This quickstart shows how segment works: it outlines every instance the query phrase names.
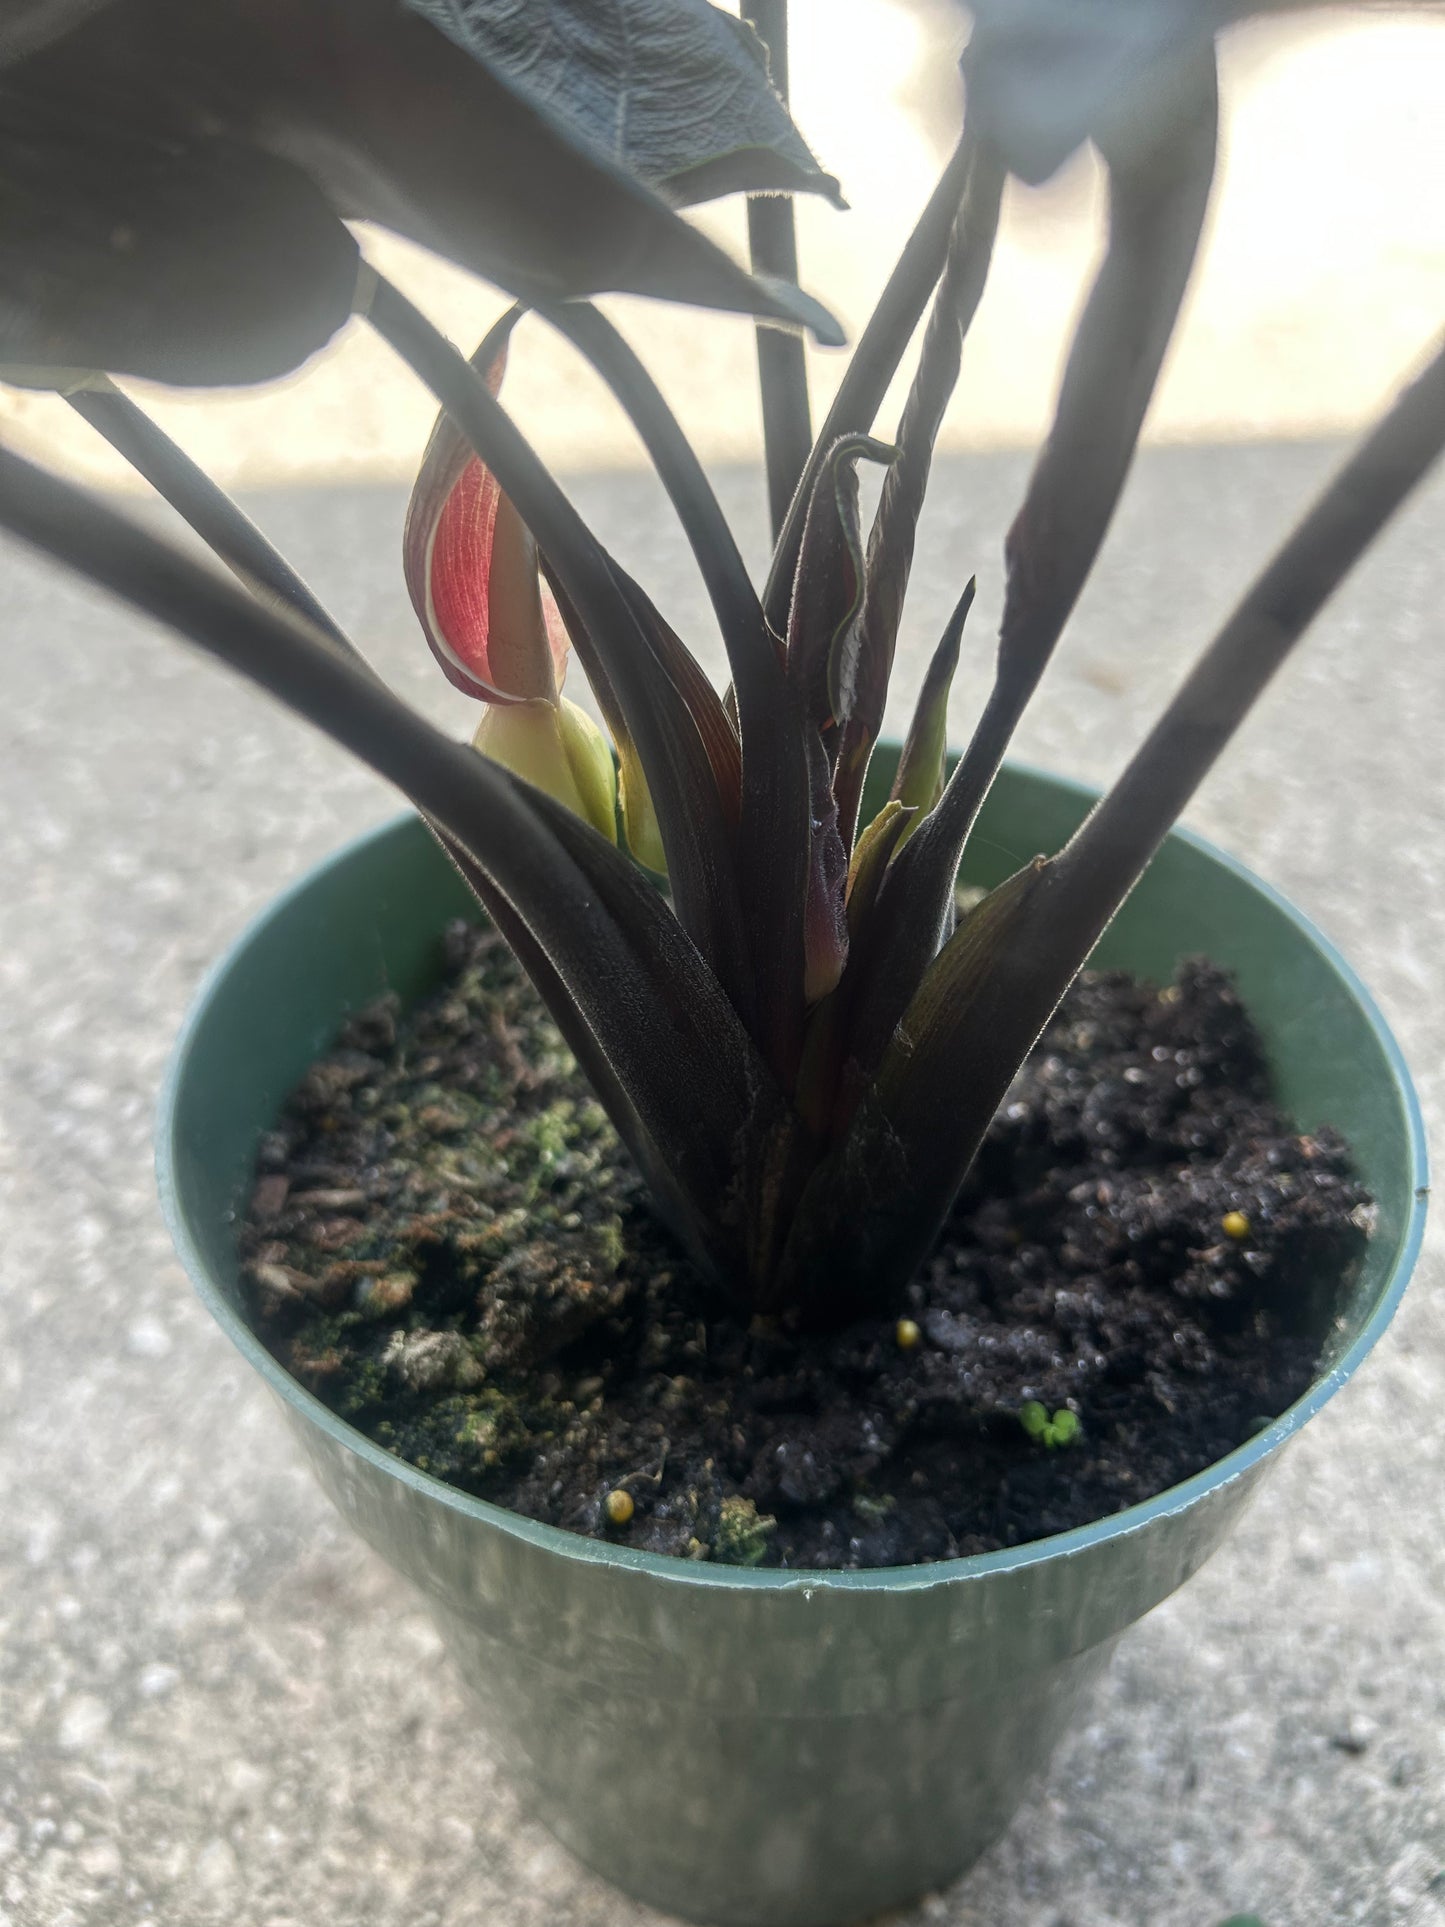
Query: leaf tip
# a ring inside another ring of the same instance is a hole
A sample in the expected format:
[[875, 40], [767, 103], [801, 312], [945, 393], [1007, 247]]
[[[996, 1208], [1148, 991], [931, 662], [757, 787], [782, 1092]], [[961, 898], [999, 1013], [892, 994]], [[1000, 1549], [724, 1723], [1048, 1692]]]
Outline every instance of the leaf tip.
[[765, 297], [756, 317], [765, 324], [771, 322], [790, 329], [802, 328], [810, 333], [817, 344], [826, 347], [844, 347], [847, 342], [847, 336], [840, 323], [822, 303], [795, 284], [782, 278], [755, 272], [752, 277]]

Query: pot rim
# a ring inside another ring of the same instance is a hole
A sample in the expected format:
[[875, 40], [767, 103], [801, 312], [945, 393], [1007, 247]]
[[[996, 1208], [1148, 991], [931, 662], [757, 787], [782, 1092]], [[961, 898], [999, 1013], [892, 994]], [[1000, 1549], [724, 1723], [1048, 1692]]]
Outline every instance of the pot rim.
[[[1338, 1361], [1271, 1424], [1213, 1464], [1152, 1498], [1079, 1527], [1016, 1547], [921, 1565], [843, 1571], [732, 1568], [629, 1549], [525, 1518], [460, 1490], [389, 1453], [341, 1418], [288, 1374], [223, 1292], [193, 1238], [179, 1195], [173, 1127], [193, 1039], [230, 971], [258, 933], [312, 887], [318, 874], [388, 836], [415, 814], [407, 810], [348, 840], [267, 902], [208, 968], [191, 1002], [167, 1063], [156, 1110], [156, 1174], [162, 1209], [173, 1243], [196, 1292], [220, 1327], [274, 1393], [335, 1442], [434, 1503], [563, 1559], [644, 1574], [674, 1583], [746, 1590], [922, 1591], [1029, 1568], [1139, 1533], [1161, 1518], [1187, 1511], [1208, 1495], [1251, 1473], [1303, 1427], [1351, 1377], [1387, 1328], [1397, 1308], [1421, 1248], [1429, 1193], [1428, 1150], [1419, 1100], [1401, 1049], [1369, 991], [1333, 943], [1283, 894], [1237, 859], [1194, 831], [1177, 827], [1169, 833], [1243, 881], [1273, 906], [1328, 962], [1364, 1015], [1390, 1069], [1406, 1117], [1411, 1205], [1394, 1266], [1368, 1320]], [[1009, 761], [1010, 772], [1050, 784], [1092, 803], [1098, 789], [1027, 763]]]

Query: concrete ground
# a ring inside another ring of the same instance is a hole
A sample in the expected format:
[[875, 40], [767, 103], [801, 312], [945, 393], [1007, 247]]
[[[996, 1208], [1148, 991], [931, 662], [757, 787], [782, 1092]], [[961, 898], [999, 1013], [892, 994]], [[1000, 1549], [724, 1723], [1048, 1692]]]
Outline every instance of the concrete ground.
[[[0, 1927], [135, 1927], [147, 1921], [273, 1927], [637, 1927], [658, 1922], [586, 1873], [522, 1812], [417, 1597], [343, 1530], [309, 1479], [261, 1389], [193, 1300], [159, 1221], [150, 1156], [151, 1109], [171, 1037], [208, 961], [280, 886], [397, 801], [257, 695], [17, 550], [5, 549], [0, 683]], [[963, 1883], [899, 1919], [915, 1927], [1206, 1927], [1243, 1910], [1276, 1927], [1441, 1927], [1445, 1920], [1445, 1298], [1438, 1231], [1394, 1328], [1371, 1362], [1290, 1451], [1236, 1538], [1205, 1573], [1125, 1638], [1104, 1690], [1007, 1836]], [[1396, 1026], [1437, 1126], [1445, 1100], [1445, 813], [1440, 748], [1445, 709], [1445, 477], [1414, 506], [1329, 613], [1200, 799], [1191, 818], [1293, 896], [1352, 956]], [[1285, 444], [1157, 450], [1143, 458], [1114, 542], [1018, 747], [1070, 773], [1107, 777], [1334, 450]], [[260, 497], [254, 508], [385, 672], [436, 717], [463, 720], [415, 633], [396, 564], [403, 496], [394, 488], [328, 488]], [[977, 565], [984, 583], [954, 721], [961, 733], [983, 686], [1001, 540], [1024, 468], [1017, 456], [947, 459], [924, 532], [899, 684], [908, 691], [962, 577]], [[577, 498], [686, 634], [707, 636], [696, 580], [645, 478], [591, 474]], [[719, 477], [757, 551], [759, 485], [751, 472]]]

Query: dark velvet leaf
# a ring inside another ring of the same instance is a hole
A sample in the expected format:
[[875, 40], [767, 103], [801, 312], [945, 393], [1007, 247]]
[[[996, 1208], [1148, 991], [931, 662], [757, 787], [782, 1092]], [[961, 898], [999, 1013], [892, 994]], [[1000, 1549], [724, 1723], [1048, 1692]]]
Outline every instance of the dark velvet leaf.
[[1221, 29], [1248, 17], [1302, 11], [1325, 0], [966, 0], [976, 24], [962, 63], [968, 80], [970, 123], [998, 149], [1011, 171], [1032, 184], [1045, 180], [1089, 140], [1110, 151], [1152, 140], [1173, 109], [1176, 85], [1188, 92], [1188, 69], [1205, 43]]
[[19, 62], [78, 25], [82, 20], [113, 0], [5, 0], [0, 12], [0, 70]]
[[837, 182], [821, 172], [769, 81], [765, 50], [749, 28], [704, 0], [478, 0], [405, 0], [406, 4], [479, 60], [564, 134], [588, 144], [619, 168], [667, 191], [674, 203], [702, 200], [723, 193], [816, 191], [841, 205]]
[[0, 79], [0, 363], [18, 375], [99, 368], [188, 384], [249, 383], [285, 374], [326, 343], [351, 315], [358, 268], [357, 245], [308, 178], [290, 163], [228, 139], [168, 130], [161, 124], [73, 123], [40, 93], [30, 94], [19, 79]]
[[1200, 48], [1235, 9], [1211, 0], [1014, 0], [968, 0], [976, 25], [964, 57], [971, 123], [1022, 180], [1042, 183], [1090, 139], [1105, 146], [1138, 138], [1144, 126], [1166, 113], [1179, 75], [1193, 65]]
[[[534, 301], [614, 288], [748, 313], [841, 339], [832, 317], [794, 288], [761, 285], [676, 214], [652, 189], [543, 115], [506, 80], [394, 0], [113, 0], [90, 11], [26, 14], [11, 34], [0, 82], [0, 177], [20, 179], [25, 193], [5, 219], [27, 246], [51, 236], [33, 291], [14, 252], [7, 279], [15, 340], [55, 338], [57, 348], [95, 345], [94, 365], [188, 382], [251, 380], [297, 365], [344, 319], [350, 296], [328, 272], [340, 239], [297, 239], [315, 196], [300, 184], [280, 195], [277, 169], [301, 167], [337, 213], [379, 220]], [[147, 252], [133, 266], [148, 273], [158, 322], [150, 346], [138, 341], [137, 294], [108, 258], [113, 234], [143, 231]], [[294, 313], [276, 310], [272, 255], [292, 263]], [[86, 291], [69, 334], [51, 321], [64, 286]], [[169, 332], [160, 323], [168, 303], [177, 317]]]

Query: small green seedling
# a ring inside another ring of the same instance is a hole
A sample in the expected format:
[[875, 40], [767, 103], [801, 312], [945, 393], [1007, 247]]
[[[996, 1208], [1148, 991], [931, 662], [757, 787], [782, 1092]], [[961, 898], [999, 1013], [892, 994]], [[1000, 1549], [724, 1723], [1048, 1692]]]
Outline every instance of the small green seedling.
[[1044, 1405], [1035, 1399], [1024, 1403], [1020, 1410], [1019, 1420], [1029, 1438], [1051, 1450], [1068, 1446], [1077, 1438], [1080, 1430], [1080, 1422], [1076, 1414], [1068, 1408], [1060, 1408], [1051, 1417]]

